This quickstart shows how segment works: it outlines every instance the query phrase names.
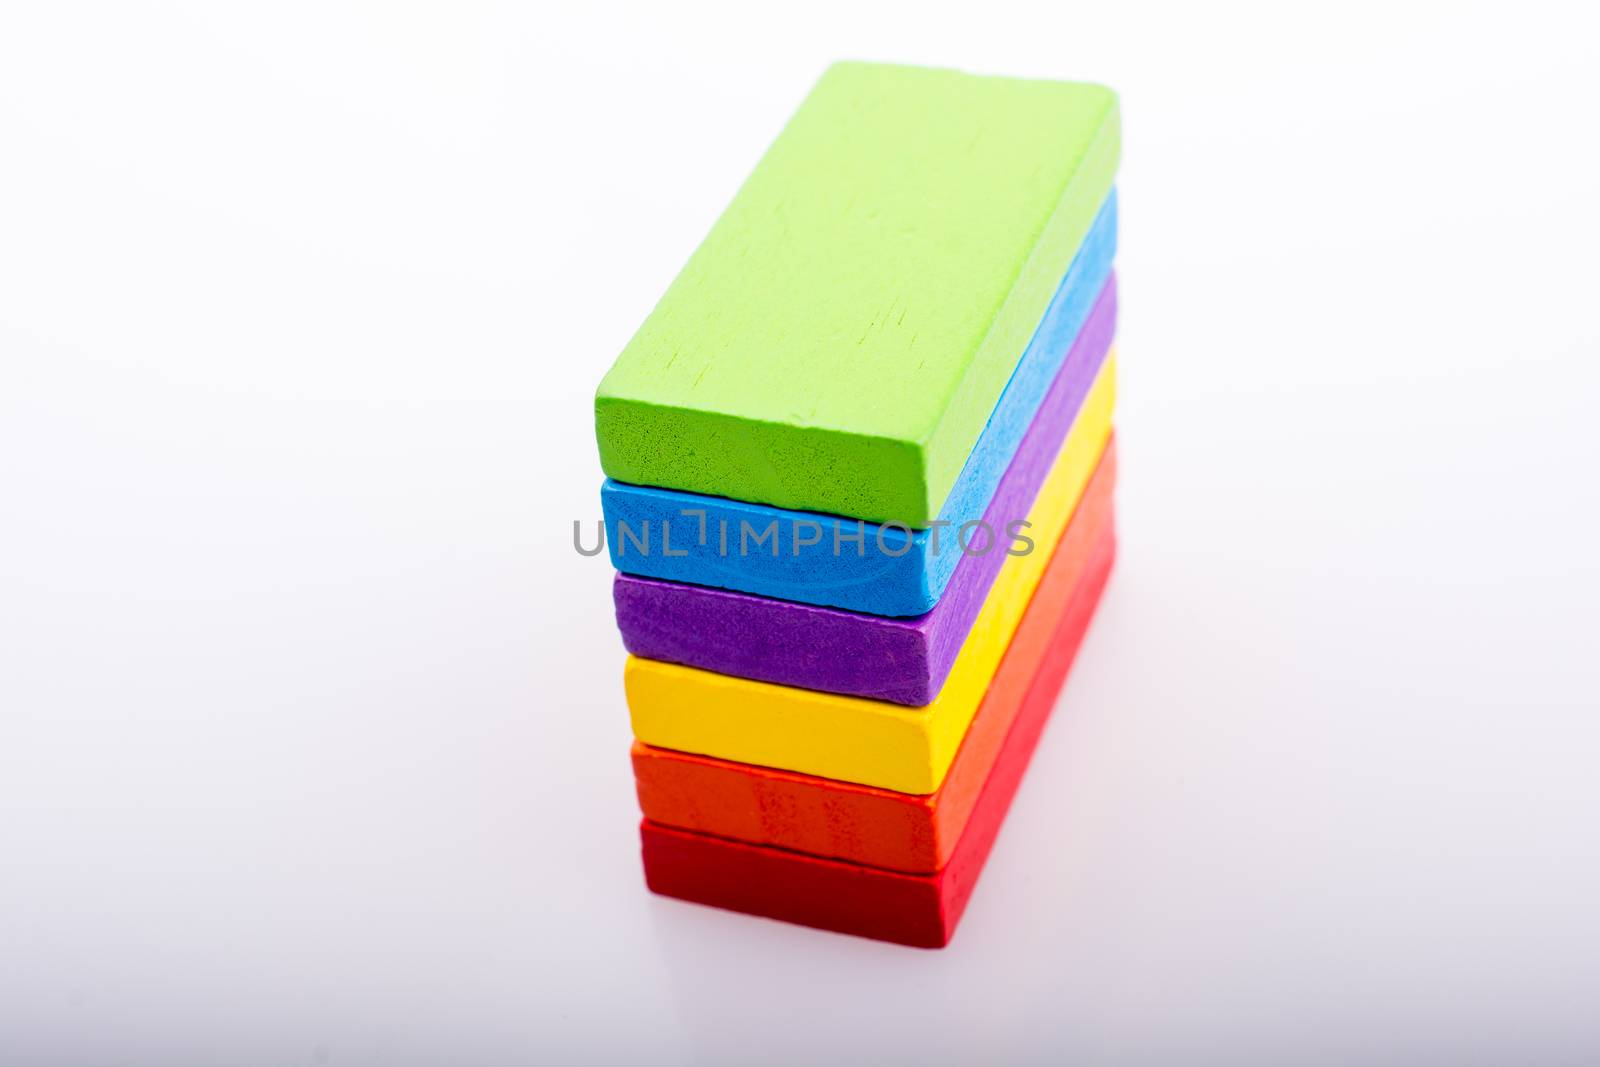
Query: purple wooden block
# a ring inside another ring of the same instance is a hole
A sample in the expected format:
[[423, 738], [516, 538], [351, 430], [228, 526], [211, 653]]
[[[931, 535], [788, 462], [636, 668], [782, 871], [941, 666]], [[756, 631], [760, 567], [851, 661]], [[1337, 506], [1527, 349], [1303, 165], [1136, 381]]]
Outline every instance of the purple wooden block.
[[[1116, 291], [1114, 278], [1104, 289], [1080, 331], [985, 512], [984, 521], [1000, 535], [1000, 547], [981, 555], [963, 555], [936, 607], [920, 617], [884, 617], [618, 573], [613, 585], [617, 620], [627, 650], [636, 655], [774, 683], [913, 705], [928, 704], [938, 693], [1007, 555], [1006, 524], [1027, 514], [1109, 350], [1115, 327]], [[945, 535], [954, 544], [954, 530]]]

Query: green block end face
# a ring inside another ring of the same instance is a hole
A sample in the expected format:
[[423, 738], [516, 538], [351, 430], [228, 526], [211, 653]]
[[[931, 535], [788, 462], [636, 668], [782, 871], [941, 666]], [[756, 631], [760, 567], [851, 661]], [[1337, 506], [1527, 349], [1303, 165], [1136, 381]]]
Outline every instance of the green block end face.
[[681, 489], [792, 508], [917, 525], [911, 518], [927, 510], [926, 464], [922, 446], [914, 441], [865, 436], [819, 427], [755, 421], [715, 411], [663, 407], [605, 394], [596, 398], [596, 426], [604, 472], [619, 481]]
[[825, 73], [602, 381], [596, 395], [596, 424], [602, 467], [613, 479], [924, 528], [939, 511], [1112, 183], [1120, 145], [1116, 96], [1099, 85], [972, 76], [953, 71], [841, 62]]

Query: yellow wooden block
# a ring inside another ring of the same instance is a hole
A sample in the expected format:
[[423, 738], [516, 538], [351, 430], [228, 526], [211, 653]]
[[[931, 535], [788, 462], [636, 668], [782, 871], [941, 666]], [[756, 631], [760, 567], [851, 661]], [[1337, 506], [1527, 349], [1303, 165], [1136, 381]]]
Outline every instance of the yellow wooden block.
[[772, 684], [631, 656], [625, 667], [625, 685], [635, 737], [646, 744], [917, 794], [931, 793], [940, 786], [1018, 624], [1109, 438], [1115, 390], [1115, 352], [1101, 369], [1028, 515], [1035, 551], [1006, 560], [938, 696], [930, 704], [915, 707]]

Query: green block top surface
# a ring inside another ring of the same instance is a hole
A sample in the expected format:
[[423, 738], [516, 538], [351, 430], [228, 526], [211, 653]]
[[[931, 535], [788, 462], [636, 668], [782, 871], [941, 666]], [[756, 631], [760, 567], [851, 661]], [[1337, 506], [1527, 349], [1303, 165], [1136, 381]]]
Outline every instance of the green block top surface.
[[618, 481], [680, 489], [791, 508], [924, 527], [938, 512], [1112, 183], [1120, 146], [1117, 98], [1106, 88], [1087, 84], [973, 76], [953, 71], [841, 62], [826, 71], [604, 378], [596, 394], [596, 429], [603, 469]]

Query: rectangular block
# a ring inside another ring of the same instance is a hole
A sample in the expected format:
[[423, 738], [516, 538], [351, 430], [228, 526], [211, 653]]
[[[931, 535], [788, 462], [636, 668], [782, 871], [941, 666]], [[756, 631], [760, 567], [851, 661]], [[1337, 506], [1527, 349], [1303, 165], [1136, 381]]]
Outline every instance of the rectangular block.
[[1007, 559], [938, 696], [927, 705], [916, 707], [776, 685], [630, 656], [623, 676], [636, 739], [647, 744], [912, 793], [931, 793], [939, 787], [1034, 590], [1109, 438], [1115, 387], [1115, 354], [1106, 361], [1030, 514], [1035, 551]]
[[1073, 596], [1088, 574], [1108, 565], [1113, 546], [1111, 498], [1115, 475], [1114, 450], [1109, 447], [1045, 572], [942, 785], [934, 794], [920, 796], [635, 744], [631, 759], [642, 813], [652, 823], [909, 873], [932, 873], [945, 865], [968, 822], [974, 805]]
[[1058, 374], [981, 520], [986, 526], [970, 528], [967, 542], [982, 555], [963, 554], [961, 528], [944, 530], [940, 551], [959, 561], [945, 594], [929, 613], [909, 618], [892, 618], [618, 574], [613, 586], [616, 615], [626, 648], [635, 655], [773, 683], [916, 705], [928, 704], [937, 695], [1005, 560], [1013, 522], [1025, 519], [1109, 350], [1114, 321], [1115, 293], [1109, 286]]
[[1049, 652], [1003, 744], [948, 864], [934, 874], [906, 874], [661, 826], [646, 820], [641, 827], [642, 855], [647, 885], [659, 894], [804, 925], [920, 947], [938, 948], [948, 943], [962, 915], [1076, 653], [1109, 574], [1113, 549], [1088, 577], [1070, 603]]
[[921, 528], [935, 518], [1111, 185], [1120, 146], [1116, 96], [1100, 86], [971, 76], [951, 71], [843, 62], [826, 71], [608, 373], [595, 394], [596, 430], [603, 469], [617, 480]]
[[1032, 423], [1043, 417], [1045, 397], [1068, 368], [1081, 375], [1086, 351], [1103, 352], [1115, 329], [1115, 291], [1110, 276], [1116, 231], [1115, 196], [1101, 211], [943, 505], [937, 522], [947, 526], [914, 531], [853, 519], [606, 479], [601, 493], [610, 557], [618, 572], [884, 616], [917, 616], [930, 610], [940, 599], [959, 560], [947, 547], [962, 524], [983, 518]]

